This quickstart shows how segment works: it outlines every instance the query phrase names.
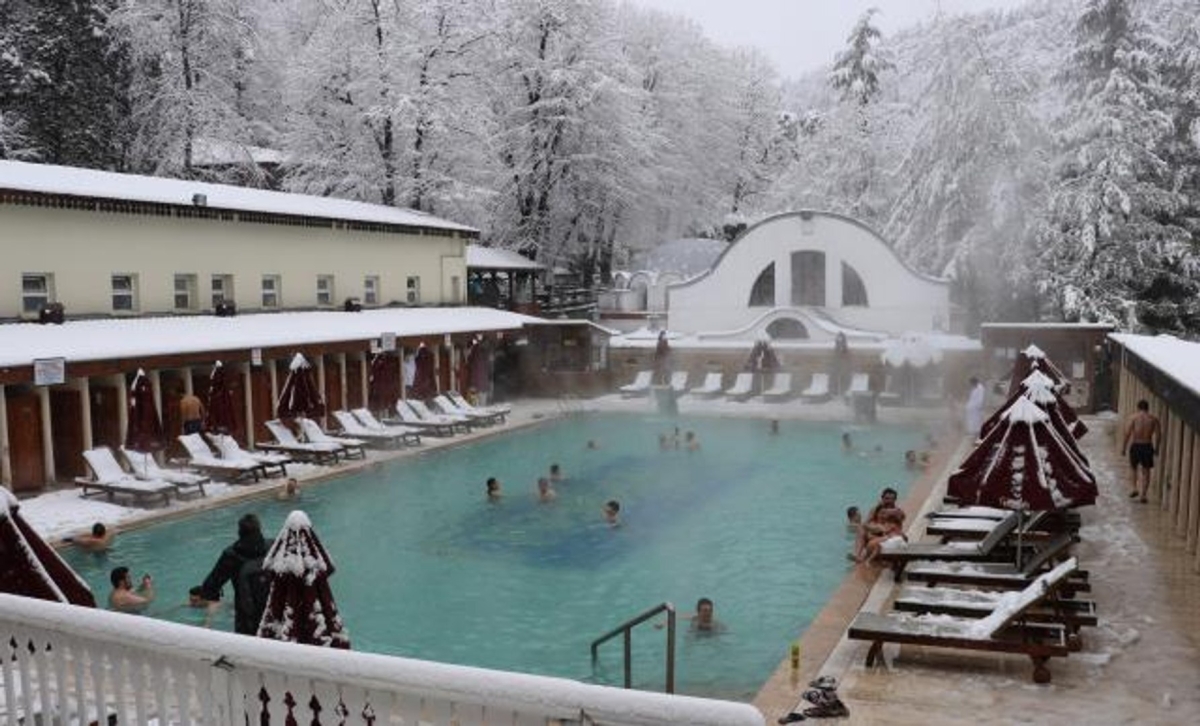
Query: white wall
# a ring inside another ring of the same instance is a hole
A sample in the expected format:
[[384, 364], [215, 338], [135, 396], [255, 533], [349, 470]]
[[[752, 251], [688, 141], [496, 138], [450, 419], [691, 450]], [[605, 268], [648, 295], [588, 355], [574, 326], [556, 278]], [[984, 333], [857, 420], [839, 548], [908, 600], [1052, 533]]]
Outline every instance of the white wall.
[[[233, 274], [234, 298], [240, 312], [261, 308], [261, 279], [264, 274], [281, 275], [281, 308], [316, 307], [316, 277], [325, 274], [335, 275], [334, 306], [340, 306], [346, 297], [363, 297], [364, 277], [375, 274], [380, 278], [379, 303], [405, 302], [407, 276], [420, 276], [421, 305], [464, 304], [466, 291], [465, 237], [371, 232], [276, 224], [248, 223], [8, 205], [0, 205], [0, 247], [6, 263], [0, 277], [0, 319], [20, 316], [22, 273], [54, 273], [54, 298], [65, 306], [67, 315], [112, 314], [111, 274], [132, 273], [138, 275], [138, 313], [174, 313], [174, 274], [196, 274], [197, 312], [211, 309], [211, 275]], [[451, 299], [451, 278], [458, 276], [458, 299]]]
[[[935, 319], [945, 326], [949, 318], [949, 289], [947, 281], [922, 276], [907, 268], [885, 242], [867, 228], [847, 218], [819, 212], [780, 215], [754, 226], [733, 244], [706, 275], [669, 288], [669, 328], [681, 332], [733, 330], [744, 327], [772, 308], [749, 307], [750, 291], [765, 266], [775, 263], [775, 307], [791, 307], [791, 253], [809, 249], [825, 253], [826, 306], [820, 309], [843, 326], [896, 334], [934, 329]], [[869, 305], [844, 307], [842, 302], [842, 261], [857, 270], [867, 291]]]

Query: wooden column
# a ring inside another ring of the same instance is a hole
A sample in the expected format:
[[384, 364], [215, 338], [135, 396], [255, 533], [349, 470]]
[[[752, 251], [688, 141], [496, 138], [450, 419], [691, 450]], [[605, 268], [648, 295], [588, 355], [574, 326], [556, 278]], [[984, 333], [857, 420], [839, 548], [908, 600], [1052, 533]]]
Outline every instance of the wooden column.
[[118, 418], [118, 428], [121, 442], [124, 442], [127, 434], [128, 424], [128, 385], [124, 374], [114, 374], [113, 379], [116, 383], [118, 394], [117, 410]]
[[9, 435], [7, 421], [7, 406], [6, 387], [0, 383], [0, 484], [12, 490], [12, 469], [10, 453]]
[[43, 385], [36, 388], [39, 405], [41, 424], [43, 432], [42, 439], [42, 452], [45, 475], [45, 483], [49, 484], [56, 481], [55, 465], [53, 453], [53, 431], [51, 423], [51, 411], [49, 391], [49, 387]]
[[193, 378], [192, 373], [190, 368], [184, 368], [179, 370], [184, 381], [184, 393], [187, 395], [193, 395], [194, 393]]
[[243, 379], [243, 395], [245, 411], [244, 440], [241, 444], [248, 448], [253, 448], [254, 444], [255, 421], [253, 401], [253, 382], [251, 372], [251, 366], [249, 362], [238, 363]]
[[276, 409], [279, 397], [277, 362], [274, 359], [269, 361], [264, 361], [264, 365], [267, 365], [268, 369], [271, 391], [271, 410], [270, 415], [274, 416], [277, 415]]
[[1180, 459], [1180, 466], [1177, 478], [1179, 492], [1176, 505], [1174, 519], [1175, 531], [1177, 535], [1186, 538], [1187, 534], [1186, 528], [1188, 517], [1188, 507], [1191, 496], [1192, 478], [1192, 469], [1194, 465], [1194, 447], [1195, 434], [1189, 426], [1183, 426], [1183, 436], [1182, 455]]
[[360, 372], [361, 398], [364, 407], [369, 408], [369, 369], [371, 357], [369, 353], [365, 351], [358, 354], [361, 358]]
[[348, 399], [348, 386], [346, 366], [347, 356], [344, 352], [336, 354], [339, 370], [339, 383], [342, 405], [342, 409], [348, 409], [347, 401]]
[[[326, 370], [324, 362], [324, 353], [317, 356], [317, 386], [322, 399], [326, 404], [328, 410], [328, 404], [326, 392]], [[317, 423], [323, 428], [326, 428], [328, 425], [326, 417], [322, 417]]]
[[1200, 433], [1194, 432], [1192, 436], [1193, 440], [1193, 464], [1191, 468], [1189, 497], [1187, 509], [1186, 532], [1186, 548], [1188, 552], [1196, 552], [1198, 539], [1200, 539]]
[[90, 399], [91, 391], [89, 378], [84, 377], [79, 379], [79, 391], [81, 402], [82, 434], [84, 450], [94, 448], [94, 443], [93, 430], [91, 416], [91, 403]]

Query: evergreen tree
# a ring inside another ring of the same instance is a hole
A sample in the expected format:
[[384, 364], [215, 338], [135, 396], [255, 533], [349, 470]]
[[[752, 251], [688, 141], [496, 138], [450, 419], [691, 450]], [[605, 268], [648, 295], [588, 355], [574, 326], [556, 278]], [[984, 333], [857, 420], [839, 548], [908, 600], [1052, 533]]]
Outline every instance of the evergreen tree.
[[30, 148], [30, 142], [26, 134], [26, 124], [22, 109], [24, 97], [37, 75], [37, 70], [25, 55], [19, 44], [19, 39], [31, 31], [18, 15], [12, 3], [0, 2], [0, 159], [35, 158], [36, 151]]

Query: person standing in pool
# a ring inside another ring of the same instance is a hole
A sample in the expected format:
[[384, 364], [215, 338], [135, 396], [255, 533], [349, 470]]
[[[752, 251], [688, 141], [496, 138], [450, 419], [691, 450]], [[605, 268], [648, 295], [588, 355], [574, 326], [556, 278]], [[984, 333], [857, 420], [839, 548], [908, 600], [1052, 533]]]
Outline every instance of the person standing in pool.
[[500, 500], [501, 496], [501, 489], [500, 482], [494, 477], [489, 477], [486, 482], [486, 495], [488, 500], [492, 502], [496, 502]]
[[269, 588], [269, 580], [262, 568], [262, 562], [267, 552], [267, 544], [262, 534], [260, 521], [256, 515], [248, 512], [238, 520], [238, 539], [223, 551], [211, 571], [200, 586], [200, 593], [204, 600], [212, 602], [221, 601], [223, 585], [232, 581], [234, 599], [235, 631], [240, 634], [255, 635], [265, 607]]
[[109, 549], [115, 536], [103, 523], [97, 522], [92, 526], [90, 534], [85, 534], [77, 536], [70, 540], [77, 546], [83, 549], [93, 552], [103, 552]]
[[113, 569], [110, 574], [110, 580], [113, 590], [109, 598], [109, 605], [112, 610], [129, 613], [139, 613], [145, 610], [155, 598], [155, 593], [151, 576], [147, 574], [143, 575], [140, 585], [135, 591], [133, 587], [132, 578], [128, 567], [121, 566]]
[[603, 516], [607, 525], [614, 528], [620, 526], [619, 511], [620, 513], [620, 503], [616, 500], [609, 500], [605, 505], [603, 509]]
[[551, 485], [551, 481], [545, 477], [540, 477], [537, 483], [538, 497], [539, 503], [548, 503], [556, 500], [557, 494]]
[[1122, 447], [1122, 455], [1127, 451], [1132, 469], [1132, 489], [1129, 498], [1139, 498], [1142, 503], [1147, 502], [1147, 489], [1157, 447], [1160, 437], [1160, 424], [1158, 419], [1150, 413], [1148, 401], [1138, 400], [1137, 410], [1127, 425]]

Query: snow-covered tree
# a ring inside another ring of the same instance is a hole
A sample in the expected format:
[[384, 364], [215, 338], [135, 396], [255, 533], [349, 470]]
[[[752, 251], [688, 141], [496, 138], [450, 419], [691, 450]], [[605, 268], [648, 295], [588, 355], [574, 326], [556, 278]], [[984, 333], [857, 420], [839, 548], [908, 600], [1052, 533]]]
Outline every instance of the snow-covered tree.
[[0, 2], [0, 159], [32, 158], [35, 154], [26, 135], [26, 124], [21, 109], [22, 101], [37, 71], [24, 54], [18, 40], [30, 31], [10, 3]]
[[876, 8], [870, 8], [860, 16], [847, 39], [847, 47], [836, 55], [830, 78], [831, 85], [840, 91], [842, 100], [862, 106], [868, 105], [879, 94], [879, 78], [882, 73], [892, 69], [894, 65], [881, 48], [882, 35], [877, 26], [873, 24], [873, 18], [880, 11]]

